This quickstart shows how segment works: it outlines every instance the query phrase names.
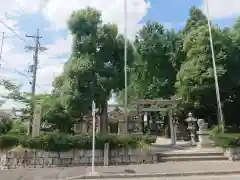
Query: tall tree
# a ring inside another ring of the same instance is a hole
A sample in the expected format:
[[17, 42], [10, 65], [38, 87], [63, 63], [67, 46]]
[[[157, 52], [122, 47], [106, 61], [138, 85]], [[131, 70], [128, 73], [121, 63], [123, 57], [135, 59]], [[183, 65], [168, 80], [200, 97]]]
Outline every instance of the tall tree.
[[183, 33], [186, 34], [190, 32], [191, 30], [195, 30], [196, 28], [200, 26], [208, 24], [207, 23], [207, 19], [205, 15], [204, 15], [202, 11], [194, 6], [192, 8], [191, 6], [189, 13], [189, 17], [183, 30]]
[[238, 108], [240, 104], [240, 72], [238, 67], [240, 66], [240, 36], [240, 18], [238, 18], [236, 22], [233, 26], [232, 28], [225, 28], [223, 32], [225, 37], [229, 37], [231, 42], [232, 43], [228, 43], [229, 50], [228, 54], [229, 58], [226, 65], [227, 72], [225, 78], [228, 83], [228, 86], [223, 90], [223, 94], [226, 98], [224, 101], [224, 114], [225, 118], [229, 124], [234, 124], [239, 126], [240, 122], [236, 121], [235, 117], [238, 116]]
[[[186, 53], [186, 61], [182, 65], [180, 71], [178, 72], [176, 86], [178, 95], [182, 97], [184, 102], [189, 105], [196, 110], [197, 116], [211, 115], [211, 113], [214, 113], [213, 118], [217, 119], [216, 118], [216, 98], [213, 68], [212, 61], [211, 50], [209, 40], [209, 36], [208, 27], [203, 25], [193, 30], [185, 37], [183, 49]], [[219, 81], [220, 90], [222, 97], [222, 104], [229, 95], [229, 94], [224, 93], [228, 88], [232, 86], [230, 80], [233, 76], [229, 76], [228, 70], [228, 66], [232, 60], [231, 58], [232, 44], [231, 40], [223, 33], [224, 32], [215, 26], [212, 30], [214, 47], [216, 59], [217, 73]]]
[[135, 50], [135, 59], [133, 67], [131, 70], [131, 77], [129, 86], [128, 90], [130, 98], [134, 97], [135, 98], [155, 99], [156, 98], [171, 98], [172, 95], [174, 95], [175, 91], [174, 85], [177, 73], [184, 56], [181, 49], [182, 45], [181, 34], [176, 32], [172, 30], [167, 30], [160, 24], [156, 22], [148, 22], [137, 34], [134, 44]]
[[[100, 121], [101, 123], [100, 128], [103, 133], [107, 132], [108, 124], [107, 102], [111, 94], [112, 90], [116, 92], [124, 88], [124, 37], [119, 34], [117, 26], [114, 24], [103, 24], [101, 18], [101, 12], [93, 8], [87, 8], [79, 11], [73, 12], [68, 22], [69, 28], [73, 36], [72, 54], [68, 62], [66, 63], [62, 77], [59, 79], [57, 84], [60, 85], [57, 92], [61, 92], [61, 102], [68, 112], [75, 116], [80, 115], [83, 113], [88, 113], [91, 108], [91, 101], [95, 100], [100, 112]], [[130, 68], [133, 58], [133, 53], [132, 46], [128, 42], [128, 65]]]

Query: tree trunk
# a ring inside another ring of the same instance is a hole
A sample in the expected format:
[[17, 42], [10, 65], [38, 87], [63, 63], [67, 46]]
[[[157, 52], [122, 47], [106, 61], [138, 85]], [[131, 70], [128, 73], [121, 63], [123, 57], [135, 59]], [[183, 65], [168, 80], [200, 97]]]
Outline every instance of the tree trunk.
[[106, 102], [102, 103], [101, 107], [100, 122], [100, 133], [104, 133], [104, 134], [108, 133], [108, 115], [107, 102], [105, 101]]

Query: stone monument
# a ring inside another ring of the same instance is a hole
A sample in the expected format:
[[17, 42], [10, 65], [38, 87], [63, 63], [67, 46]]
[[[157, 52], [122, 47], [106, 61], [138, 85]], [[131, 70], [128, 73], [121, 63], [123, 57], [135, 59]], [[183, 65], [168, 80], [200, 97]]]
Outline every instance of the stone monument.
[[41, 108], [40, 106], [36, 106], [35, 110], [34, 115], [32, 126], [32, 135], [33, 137], [38, 136], [40, 135], [41, 121]]
[[189, 124], [188, 125], [187, 129], [189, 130], [191, 138], [192, 145], [194, 145], [195, 147], [196, 143], [196, 125], [197, 119], [192, 116], [194, 115], [190, 112], [189, 114], [188, 112], [188, 117], [185, 121]]
[[207, 147], [211, 147], [213, 146], [213, 142], [210, 140], [210, 136], [208, 130], [207, 132], [208, 124], [203, 120], [205, 119], [198, 119], [197, 123], [199, 128], [199, 131], [197, 132], [199, 140], [199, 142], [198, 146], [201, 148]]

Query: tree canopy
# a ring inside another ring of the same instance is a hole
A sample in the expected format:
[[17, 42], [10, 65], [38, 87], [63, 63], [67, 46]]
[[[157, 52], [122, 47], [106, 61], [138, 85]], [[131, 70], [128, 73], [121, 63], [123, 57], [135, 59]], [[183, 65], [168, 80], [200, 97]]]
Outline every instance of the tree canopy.
[[[148, 22], [138, 32], [134, 43], [135, 49], [135, 58], [131, 74], [131, 79], [129, 85], [129, 98], [147, 98], [151, 99], [158, 98], [165, 98], [169, 99], [173, 97], [178, 98], [182, 98], [182, 102], [177, 109], [186, 115], [188, 111], [193, 111], [197, 117], [210, 118], [216, 121], [217, 117], [216, 96], [212, 60], [212, 56], [210, 47], [209, 34], [207, 23], [207, 19], [201, 10], [193, 6], [189, 13], [189, 17], [184, 28], [179, 31], [165, 29], [164, 26], [157, 22]], [[239, 19], [232, 28], [220, 28], [216, 25], [212, 26], [213, 41], [216, 60], [217, 72], [219, 82], [222, 106], [227, 123], [239, 123], [233, 120], [233, 114], [236, 115], [239, 102], [239, 71], [237, 70], [239, 66]], [[119, 99], [123, 99], [120, 92]]]
[[[89, 7], [85, 9], [73, 12], [68, 22], [69, 29], [73, 36], [72, 55], [65, 65], [63, 74], [55, 80], [53, 93], [60, 99], [61, 104], [70, 116], [74, 117], [83, 115], [90, 112], [92, 100], [95, 100], [101, 119], [101, 130], [106, 133], [107, 129], [107, 102], [111, 95], [112, 90], [116, 92], [122, 90], [124, 87], [124, 35], [119, 34], [117, 26], [114, 24], [102, 24], [101, 12], [93, 8]], [[131, 66], [133, 59], [133, 49], [129, 42], [128, 44], [128, 66]]]
[[[137, 33], [135, 39], [127, 41], [128, 57], [128, 99], [130, 104], [132, 99], [161, 99], [182, 98], [182, 102], [177, 109], [181, 113], [186, 115], [190, 111], [194, 112], [197, 117], [208, 118], [213, 119], [212, 123], [216, 123], [217, 116], [215, 84], [213, 73], [212, 58], [209, 39], [209, 33], [207, 25], [207, 19], [202, 11], [196, 7], [192, 7], [189, 13], [189, 17], [184, 28], [179, 31], [166, 28], [158, 22], [147, 22]], [[53, 129], [57, 129], [63, 132], [70, 132], [75, 122], [82, 119], [83, 115], [91, 113], [91, 107], [93, 99], [96, 103], [101, 121], [100, 128], [103, 133], [107, 132], [108, 119], [107, 106], [107, 102], [113, 92], [118, 94], [119, 101], [123, 102], [124, 82], [124, 36], [119, 32], [116, 24], [107, 23], [103, 24], [101, 12], [96, 9], [88, 7], [88, 8], [73, 12], [68, 21], [68, 26], [73, 38], [72, 51], [69, 60], [65, 63], [63, 72], [60, 76], [56, 77], [53, 83], [53, 92], [49, 95], [39, 95], [37, 100], [42, 106], [42, 119], [52, 125]], [[240, 21], [239, 18], [232, 27], [222, 28], [212, 23], [212, 28], [213, 42], [216, 59], [217, 73], [219, 81], [221, 100], [225, 119], [227, 124], [240, 124], [236, 119], [238, 112], [238, 108], [240, 104], [240, 76], [238, 68], [240, 64], [239, 52], [240, 42]]]

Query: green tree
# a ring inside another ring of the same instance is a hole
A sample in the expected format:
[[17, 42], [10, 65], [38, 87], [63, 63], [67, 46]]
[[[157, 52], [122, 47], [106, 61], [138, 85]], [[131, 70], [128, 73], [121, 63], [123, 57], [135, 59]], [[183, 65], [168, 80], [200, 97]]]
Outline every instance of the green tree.
[[52, 104], [43, 104], [42, 107], [42, 122], [47, 124], [52, 131], [57, 130], [60, 132], [69, 133], [71, 133], [73, 129], [74, 121], [68, 114], [64, 108], [58, 101], [54, 100], [50, 103]]
[[[72, 54], [69, 60], [66, 64], [62, 76], [55, 81], [55, 88], [54, 92], [60, 95], [61, 103], [70, 116], [76, 117], [88, 113], [91, 109], [91, 104], [92, 100], [95, 100], [100, 114], [101, 123], [100, 128], [103, 133], [107, 131], [108, 118], [107, 109], [107, 103], [112, 91], [116, 92], [124, 88], [124, 37], [119, 33], [116, 24], [103, 24], [101, 18], [101, 13], [97, 10], [89, 7], [79, 11], [73, 12], [68, 22], [69, 29], [73, 36], [73, 43]], [[128, 42], [128, 66], [130, 66], [133, 59], [132, 47]]]
[[[211, 52], [209, 40], [209, 34], [207, 26], [201, 26], [191, 31], [185, 38], [184, 42], [183, 49], [186, 53], [186, 61], [182, 65], [180, 71], [178, 72], [176, 85], [178, 97], [179, 96], [183, 98], [183, 103], [188, 107], [195, 108], [198, 117], [202, 117], [210, 115], [214, 112], [214, 117], [216, 120], [216, 100], [215, 85], [213, 69]], [[233, 46], [231, 41], [220, 29], [215, 27], [216, 28], [212, 28], [213, 40], [214, 46], [216, 59], [217, 73], [219, 80], [219, 84], [221, 92], [223, 104], [228, 95], [223, 93], [227, 88], [231, 86], [230, 79], [228, 71], [228, 64], [232, 61], [230, 52], [231, 52]]]
[[[134, 44], [135, 50], [135, 60], [132, 68], [131, 69], [128, 91], [129, 95], [129, 99], [134, 98], [152, 99], [159, 98], [170, 98], [174, 95], [175, 91], [174, 85], [177, 73], [180, 67], [181, 62], [184, 60], [184, 55], [182, 51], [182, 35], [172, 30], [165, 30], [163, 26], [156, 22], [148, 22], [137, 34]], [[121, 93], [119, 99], [123, 99]]]
[[0, 81], [0, 85], [4, 87], [8, 92], [8, 94], [2, 96], [2, 98], [7, 99], [5, 100], [10, 99], [20, 102], [24, 102], [22, 103], [26, 102], [26, 100], [23, 93], [20, 91], [21, 85], [17, 85], [14, 83], [6, 79], [1, 78]]
[[232, 28], [225, 28], [223, 32], [225, 37], [229, 37], [231, 42], [230, 46], [228, 43], [229, 48], [229, 52], [228, 53], [229, 59], [227, 62], [226, 66], [227, 72], [225, 78], [228, 83], [228, 86], [224, 88], [222, 93], [225, 98], [224, 103], [224, 114], [226, 121], [227, 119], [227, 124], [234, 124], [238, 126], [239, 126], [240, 122], [234, 118], [238, 116], [239, 112], [238, 108], [240, 104], [240, 72], [238, 67], [240, 66], [240, 32], [240, 19], [238, 18], [236, 22], [233, 26]]
[[190, 32], [191, 30], [195, 30], [196, 28], [200, 26], [208, 24], [207, 23], [207, 19], [206, 17], [201, 10], [193, 6], [192, 8], [191, 6], [189, 13], [189, 17], [183, 30], [183, 33], [186, 34]]
[[10, 131], [9, 132], [9, 133], [17, 135], [27, 135], [28, 129], [28, 124], [26, 122], [18, 121], [13, 121], [12, 123], [12, 127]]
[[[207, 19], [199, 9], [193, 7], [190, 11], [190, 16], [183, 31], [184, 36], [183, 47], [184, 53], [186, 53], [186, 59], [183, 63], [179, 72], [178, 71], [176, 86], [177, 90], [176, 94], [183, 98], [182, 109], [185, 114], [190, 110], [195, 112], [196, 116], [206, 118], [210, 118], [213, 120], [217, 120], [216, 113], [217, 108], [216, 105], [216, 97], [211, 52], [209, 40], [209, 35], [207, 23]], [[239, 88], [239, 72], [238, 68], [240, 64], [239, 57], [239, 25], [239, 19], [232, 28], [225, 28], [221, 29], [214, 25], [212, 29], [214, 47], [217, 67], [217, 72], [219, 83], [221, 99], [225, 120], [227, 124], [239, 123], [232, 118], [235, 117], [237, 113], [237, 107], [240, 103]]]
[[[36, 94], [35, 97], [35, 101], [36, 105], [34, 106], [39, 106], [41, 109], [41, 125], [46, 124], [51, 131], [58, 130], [62, 132], [68, 133], [72, 131], [73, 126], [74, 122], [73, 120], [68, 114], [65, 109], [61, 104], [59, 100], [59, 98], [54, 95], [50, 94]], [[31, 93], [25, 93], [24, 95], [25, 99], [29, 99], [27, 103], [25, 103], [25, 107], [23, 111], [25, 115], [29, 115], [31, 111]]]

